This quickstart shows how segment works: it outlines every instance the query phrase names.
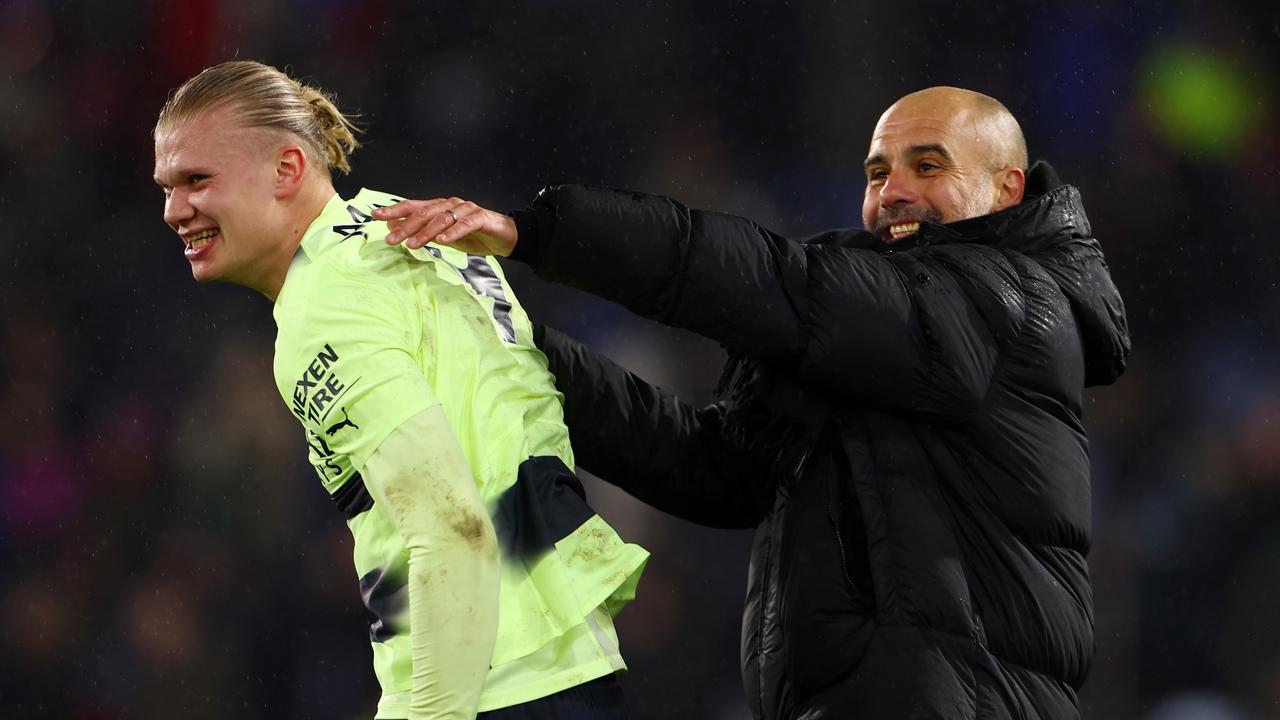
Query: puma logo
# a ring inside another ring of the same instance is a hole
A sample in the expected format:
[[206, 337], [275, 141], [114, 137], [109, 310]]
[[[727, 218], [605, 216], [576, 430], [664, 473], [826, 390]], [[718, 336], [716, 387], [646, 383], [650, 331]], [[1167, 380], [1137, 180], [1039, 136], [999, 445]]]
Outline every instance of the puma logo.
[[356, 429], [360, 429], [358, 425], [351, 421], [344, 407], [340, 408], [344, 416], [343, 421], [337, 423], [326, 429], [325, 434], [330, 437], [344, 427], [349, 426]]

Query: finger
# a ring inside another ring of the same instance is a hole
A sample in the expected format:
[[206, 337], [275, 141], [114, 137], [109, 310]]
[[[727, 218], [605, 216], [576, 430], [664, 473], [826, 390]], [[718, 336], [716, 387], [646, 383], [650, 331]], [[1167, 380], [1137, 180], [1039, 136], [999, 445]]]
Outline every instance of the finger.
[[412, 248], [419, 248], [436, 239], [441, 233], [457, 223], [456, 215], [450, 208], [444, 208], [433, 214], [424, 225], [405, 240], [406, 245]]
[[380, 220], [388, 220], [401, 217], [408, 214], [416, 201], [406, 200], [402, 200], [385, 207], [374, 208], [371, 213], [374, 218]]
[[433, 238], [435, 242], [442, 244], [450, 244], [472, 233], [484, 229], [485, 215], [486, 211], [472, 202], [466, 201], [446, 212], [455, 219]]
[[405, 241], [409, 247], [418, 248], [430, 242], [436, 241], [440, 234], [456, 224], [460, 216], [459, 211], [464, 209], [466, 202], [458, 198], [449, 198], [448, 200], [435, 204], [428, 208], [421, 208], [424, 220], [419, 227], [417, 220], [413, 221], [415, 228]]
[[373, 213], [375, 217], [386, 214], [391, 216], [386, 222], [389, 232], [386, 238], [386, 243], [393, 244], [402, 240], [409, 233], [405, 230], [415, 226], [414, 217], [433, 201], [424, 201], [416, 200], [401, 202], [387, 208], [374, 209]]
[[385, 240], [392, 244], [420, 234], [438, 216], [442, 209], [455, 203], [449, 199], [436, 199], [428, 201], [414, 201], [413, 209], [408, 215], [387, 221], [390, 232]]
[[413, 248], [418, 248], [438, 239], [446, 231], [457, 223], [456, 216], [451, 209], [445, 208], [434, 214], [431, 219], [412, 235], [405, 240], [406, 245]]
[[388, 220], [406, 217], [422, 206], [429, 204], [443, 202], [444, 198], [435, 198], [431, 199], [411, 199], [401, 200], [384, 207], [374, 208], [371, 213], [375, 219]]

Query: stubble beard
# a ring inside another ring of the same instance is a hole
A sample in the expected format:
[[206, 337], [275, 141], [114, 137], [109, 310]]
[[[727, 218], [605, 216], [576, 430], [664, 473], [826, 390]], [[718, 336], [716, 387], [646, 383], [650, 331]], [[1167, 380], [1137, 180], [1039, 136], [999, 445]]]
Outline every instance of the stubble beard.
[[889, 242], [894, 242], [889, 226], [902, 223], [917, 222], [928, 222], [938, 224], [943, 224], [943, 214], [935, 209], [913, 208], [898, 208], [889, 207], [881, 208], [876, 221], [874, 232], [877, 236]]

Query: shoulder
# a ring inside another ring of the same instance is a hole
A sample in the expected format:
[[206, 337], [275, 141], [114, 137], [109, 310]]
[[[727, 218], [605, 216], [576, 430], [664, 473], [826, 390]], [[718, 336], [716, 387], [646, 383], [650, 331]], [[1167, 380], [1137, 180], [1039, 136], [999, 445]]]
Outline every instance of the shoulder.
[[351, 237], [313, 257], [299, 255], [292, 266], [274, 312], [277, 328], [275, 347], [275, 375], [281, 387], [292, 387], [297, 377], [316, 364], [361, 362], [360, 358], [372, 357], [378, 349], [392, 347], [413, 347], [419, 331], [421, 307], [405, 253], [376, 239]]
[[927, 315], [952, 318], [947, 324], [952, 327], [956, 318], [969, 318], [986, 326], [1000, 342], [1008, 342], [1017, 337], [1026, 318], [1028, 306], [1028, 294], [1037, 292], [1028, 281], [1028, 268], [1018, 255], [977, 243], [964, 242], [917, 247], [905, 252], [888, 254], [887, 258], [895, 267], [918, 312]]
[[309, 333], [318, 325], [348, 325], [355, 332], [364, 320], [380, 317], [396, 317], [404, 306], [412, 304], [414, 286], [404, 254], [381, 242], [351, 238], [315, 257], [296, 257], [276, 306], [276, 321], [282, 335], [292, 328]]
[[969, 242], [919, 246], [905, 252], [891, 253], [886, 256], [890, 261], [902, 267], [932, 269], [953, 277], [964, 284], [992, 288], [1006, 288], [1018, 286], [1021, 272], [1015, 259], [1020, 254], [982, 244]]
[[[301, 251], [309, 262], [302, 279], [308, 283], [331, 282], [340, 277], [359, 280], [377, 277], [403, 264], [410, 251], [401, 245], [387, 245], [384, 241], [388, 231], [386, 223], [373, 219], [372, 210], [398, 202], [399, 197], [385, 192], [363, 189], [352, 199], [333, 198], [306, 231], [301, 243]], [[293, 279], [293, 267], [285, 286]]]
[[838, 229], [830, 229], [811, 235], [795, 239], [802, 245], [811, 246], [837, 247], [851, 249], [875, 250], [884, 249], [884, 244], [877, 239], [873, 234], [864, 230], [853, 228], [842, 228]]
[[363, 189], [352, 199], [333, 198], [305, 233], [299, 254], [287, 275], [283, 294], [291, 300], [295, 310], [304, 304], [312, 308], [328, 305], [349, 306], [352, 301], [376, 300], [392, 294], [410, 292], [413, 288], [413, 266], [433, 260], [429, 255], [408, 249], [402, 245], [387, 245], [384, 240], [388, 232], [386, 223], [372, 218], [372, 210], [398, 202], [399, 196], [379, 191]]

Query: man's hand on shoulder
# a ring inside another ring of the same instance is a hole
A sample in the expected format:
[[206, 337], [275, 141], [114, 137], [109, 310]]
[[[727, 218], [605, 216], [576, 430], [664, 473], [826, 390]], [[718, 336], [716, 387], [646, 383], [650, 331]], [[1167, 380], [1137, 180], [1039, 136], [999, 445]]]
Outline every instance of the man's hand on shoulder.
[[514, 219], [455, 197], [445, 199], [405, 200], [388, 207], [373, 209], [373, 217], [387, 221], [390, 232], [385, 239], [388, 244], [402, 243], [411, 248], [419, 248], [430, 242], [445, 246], [452, 246], [469, 254], [509, 256], [517, 243], [517, 231]]

